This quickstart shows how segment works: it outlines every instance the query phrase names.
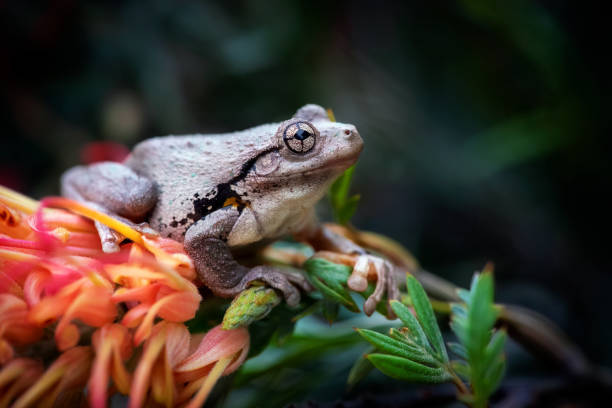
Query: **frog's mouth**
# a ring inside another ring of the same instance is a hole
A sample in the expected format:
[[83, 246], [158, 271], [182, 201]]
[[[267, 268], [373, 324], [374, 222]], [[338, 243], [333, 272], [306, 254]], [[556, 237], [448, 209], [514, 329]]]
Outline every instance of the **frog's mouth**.
[[248, 176], [259, 181], [276, 182], [289, 180], [313, 176], [323, 176], [327, 174], [334, 176], [338, 175], [357, 162], [359, 154], [356, 155], [339, 158], [327, 162], [320, 166], [305, 170], [284, 173], [282, 174], [277, 174], [263, 175], [251, 174]]
[[319, 170], [330, 169], [337, 170], [341, 172], [347, 169], [356, 163], [360, 154], [358, 153], [353, 156], [346, 157], [334, 160], [328, 163], [323, 168], [319, 169], [315, 169], [315, 171]]

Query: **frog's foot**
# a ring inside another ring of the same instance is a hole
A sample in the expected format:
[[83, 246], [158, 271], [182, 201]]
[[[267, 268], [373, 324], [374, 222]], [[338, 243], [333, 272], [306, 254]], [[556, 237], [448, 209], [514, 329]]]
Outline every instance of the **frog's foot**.
[[[95, 220], [95, 226], [101, 241], [103, 253], [113, 253], [119, 251], [119, 245], [125, 238], [119, 233], [113, 230], [109, 227]], [[112, 214], [108, 213], [106, 214], [127, 225], [139, 233], [148, 237], [154, 237], [159, 235], [159, 233], [149, 226], [149, 224], [145, 222], [141, 223], [135, 223], [125, 218]]]
[[387, 312], [388, 316], [392, 317], [393, 313], [390, 307], [390, 300], [399, 299], [400, 294], [396, 282], [393, 264], [386, 260], [377, 256], [364, 254], [358, 256], [350, 276], [347, 283], [350, 289], [358, 292], [362, 292], [366, 290], [368, 286], [368, 278], [376, 278], [376, 283], [375, 290], [367, 299], [364, 304], [364, 312], [369, 316], [374, 312], [378, 303], [382, 300], [384, 295], [387, 294]]
[[[101, 205], [90, 201], [84, 201], [84, 204], [93, 209], [109, 216], [120, 222], [125, 224], [139, 233], [149, 237], [154, 237], [160, 234], [148, 225], [146, 222], [136, 223], [127, 218], [118, 215], [110, 211]], [[95, 221], [95, 226], [100, 237], [103, 252], [108, 253], [113, 253], [119, 251], [119, 245], [125, 238], [119, 233], [102, 223]]]
[[273, 288], [281, 292], [287, 304], [292, 307], [297, 306], [301, 298], [299, 288], [307, 292], [313, 290], [313, 288], [304, 276], [297, 272], [288, 271], [282, 270], [273, 266], [262, 265], [253, 268], [248, 271], [241, 280], [231, 291], [237, 294], [248, 287], [253, 281], [260, 281]]

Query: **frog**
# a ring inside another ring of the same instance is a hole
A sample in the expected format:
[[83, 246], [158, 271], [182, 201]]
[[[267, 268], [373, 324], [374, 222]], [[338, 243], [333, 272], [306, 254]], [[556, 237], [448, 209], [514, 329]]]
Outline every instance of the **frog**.
[[[332, 121], [323, 106], [307, 103], [289, 119], [278, 123], [270, 123], [235, 132], [214, 134], [171, 135], [147, 139], [137, 144], [123, 162], [101, 162], [73, 167], [61, 176], [61, 194], [90, 206], [113, 217], [146, 235], [167, 237], [183, 243], [185, 251], [193, 261], [199, 282], [211, 290], [214, 295], [226, 298], [233, 298], [255, 282], [262, 283], [279, 291], [288, 305], [294, 307], [300, 303], [302, 291], [307, 292], [313, 289], [303, 274], [272, 265], [245, 266], [238, 261], [239, 255], [261, 245], [289, 235], [309, 244], [316, 250], [329, 250], [358, 256], [348, 282], [349, 288], [362, 293], [367, 289], [369, 280], [376, 280], [375, 288], [364, 304], [364, 312], [370, 316], [384, 296], [390, 301], [399, 297], [393, 265], [363, 248], [319, 221], [315, 212], [315, 204], [321, 200], [335, 179], [356, 162], [365, 145], [355, 125]], [[95, 225], [101, 241], [102, 250], [109, 253], [118, 251], [124, 237], [97, 221]]]

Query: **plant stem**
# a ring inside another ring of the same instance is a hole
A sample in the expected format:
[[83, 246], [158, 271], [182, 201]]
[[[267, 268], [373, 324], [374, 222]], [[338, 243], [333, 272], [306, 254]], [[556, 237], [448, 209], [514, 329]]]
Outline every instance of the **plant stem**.
[[464, 383], [451, 367], [450, 365], [445, 366], [447, 370], [451, 375], [453, 384], [457, 387], [459, 394], [467, 395], [470, 394], [470, 391]]

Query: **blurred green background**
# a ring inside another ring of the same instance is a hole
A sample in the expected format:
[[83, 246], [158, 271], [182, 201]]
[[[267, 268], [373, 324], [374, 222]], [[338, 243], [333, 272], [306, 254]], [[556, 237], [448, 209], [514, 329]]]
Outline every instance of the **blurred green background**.
[[[394, 237], [413, 251], [424, 267], [466, 287], [472, 273], [490, 259], [496, 265], [497, 299], [537, 309], [554, 320], [598, 363], [612, 365], [610, 242], [610, 141], [607, 127], [609, 90], [604, 84], [609, 78], [607, 16], [593, 5], [566, 1], [450, 1], [446, 2], [304, 1], [106, 1], [92, 2], [59, 0], [43, 2], [0, 2], [1, 104], [0, 182], [36, 197], [57, 193], [60, 172], [79, 162], [84, 145], [104, 139], [129, 145], [156, 135], [231, 131], [286, 118], [306, 102], [332, 107], [338, 120], [355, 124], [367, 143], [356, 171], [354, 190], [363, 196], [353, 224]], [[524, 356], [527, 371], [538, 368], [538, 362]]]

